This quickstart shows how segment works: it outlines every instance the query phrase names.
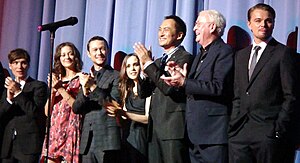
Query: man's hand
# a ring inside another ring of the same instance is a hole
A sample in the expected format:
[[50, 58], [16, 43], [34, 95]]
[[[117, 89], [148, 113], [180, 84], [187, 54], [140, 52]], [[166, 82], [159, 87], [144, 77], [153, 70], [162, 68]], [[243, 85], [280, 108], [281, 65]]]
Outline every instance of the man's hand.
[[173, 61], [171, 61], [167, 63], [167, 67], [169, 72], [171, 75], [170, 77], [167, 77], [163, 75], [161, 77], [162, 81], [163, 79], [165, 83], [171, 86], [180, 87], [184, 85], [184, 82], [186, 78], [187, 72], [187, 63], [184, 64], [182, 69], [178, 64], [177, 64]]
[[96, 88], [96, 84], [95, 84], [93, 76], [92, 78], [91, 75], [86, 73], [82, 73], [78, 75], [80, 76], [79, 77], [80, 83], [82, 87], [84, 95], [86, 96]]
[[147, 62], [150, 61], [152, 61], [152, 56], [151, 47], [149, 50], [145, 48], [145, 46], [143, 44], [139, 43], [135, 43], [133, 47], [134, 49], [134, 53], [139, 57], [140, 61], [143, 65]]
[[183, 66], [183, 68], [179, 66], [176, 62], [172, 61], [168, 61], [166, 66], [170, 74], [174, 73], [175, 70], [178, 71], [185, 77], [187, 76], [187, 64], [186, 62]]
[[14, 97], [14, 93], [12, 92], [8, 89], [7, 90], [7, 100], [8, 98], [11, 102]]
[[[8, 92], [7, 92], [8, 94], [7, 95], [11, 96], [11, 95], [13, 96], [18, 93], [21, 92], [21, 84], [15, 81], [10, 77], [7, 77], [5, 80], [5, 88], [6, 88]], [[13, 98], [12, 96], [11, 100]]]

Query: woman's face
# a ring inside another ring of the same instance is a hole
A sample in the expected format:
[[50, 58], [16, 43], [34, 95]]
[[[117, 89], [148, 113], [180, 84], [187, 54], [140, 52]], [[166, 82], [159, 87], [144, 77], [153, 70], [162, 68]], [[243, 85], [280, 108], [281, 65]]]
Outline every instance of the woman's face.
[[131, 56], [127, 59], [126, 68], [126, 73], [129, 79], [136, 80], [137, 80], [140, 72], [140, 64], [138, 58], [135, 56]]
[[74, 67], [75, 62], [74, 61], [75, 57], [73, 53], [72, 48], [69, 46], [65, 46], [61, 48], [61, 50], [60, 61], [63, 66], [63, 67], [73, 69], [71, 68], [75, 68]]

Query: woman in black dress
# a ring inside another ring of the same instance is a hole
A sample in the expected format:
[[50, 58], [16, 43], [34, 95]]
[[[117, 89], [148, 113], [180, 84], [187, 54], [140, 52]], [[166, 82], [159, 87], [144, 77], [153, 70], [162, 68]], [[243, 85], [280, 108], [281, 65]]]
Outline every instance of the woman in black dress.
[[144, 85], [147, 80], [147, 78], [141, 79], [141, 69], [140, 62], [137, 56], [133, 54], [129, 54], [124, 58], [120, 72], [120, 81], [119, 86], [121, 97], [121, 104], [113, 103], [108, 104], [107, 108], [109, 113], [113, 116], [117, 116], [120, 120], [120, 121], [124, 121], [125, 118], [131, 120], [127, 140], [126, 146], [126, 150], [128, 153], [127, 160], [132, 163], [147, 163], [147, 140], [146, 138], [147, 134], [148, 114], [149, 108], [150, 98], [144, 96], [150, 95], [150, 92], [142, 96], [140, 92], [141, 82]]

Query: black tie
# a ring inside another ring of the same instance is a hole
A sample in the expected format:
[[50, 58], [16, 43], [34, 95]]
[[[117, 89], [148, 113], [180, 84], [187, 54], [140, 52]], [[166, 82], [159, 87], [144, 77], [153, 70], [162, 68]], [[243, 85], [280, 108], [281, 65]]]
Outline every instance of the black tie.
[[168, 57], [168, 55], [164, 53], [161, 59], [162, 66], [163, 65], [167, 64], [166, 63], [166, 61]]
[[169, 76], [167, 72], [165, 70], [166, 63], [168, 56], [168, 55], [164, 53], [162, 59], [161, 57], [160, 71], [164, 74], [165, 74], [166, 77], [168, 75]]
[[249, 77], [249, 81], [250, 79], [252, 74], [257, 63], [257, 59], [258, 51], [262, 48], [259, 46], [255, 46], [253, 50], [254, 50], [254, 51], [250, 65], [249, 70], [249, 75], [248, 73]]

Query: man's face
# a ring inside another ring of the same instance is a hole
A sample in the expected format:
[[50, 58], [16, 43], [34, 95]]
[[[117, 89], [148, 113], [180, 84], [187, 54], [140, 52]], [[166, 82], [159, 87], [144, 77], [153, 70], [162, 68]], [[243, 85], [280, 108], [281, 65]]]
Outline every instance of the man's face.
[[19, 59], [17, 59], [11, 63], [9, 63], [9, 67], [16, 79], [20, 80], [24, 80], [26, 78], [28, 69], [29, 69], [29, 63], [25, 60], [27, 59], [21, 58]]
[[256, 9], [251, 13], [250, 17], [251, 15], [250, 21], [248, 21], [248, 28], [252, 31], [255, 43], [259, 43], [268, 39], [272, 34], [274, 27], [274, 19], [272, 15], [267, 11], [260, 9]]
[[210, 39], [208, 38], [210, 38], [212, 34], [211, 33], [213, 23], [205, 13], [200, 13], [199, 16], [198, 16], [193, 29], [195, 33], [196, 36], [195, 41], [200, 44], [200, 45], [205, 46], [210, 43]]
[[158, 36], [159, 40], [159, 45], [164, 48], [164, 50], [168, 51], [169, 49], [174, 47], [176, 46], [176, 42], [181, 39], [182, 35], [178, 34], [176, 30], [175, 23], [176, 22], [172, 19], [168, 19], [164, 20], [159, 28]]
[[93, 40], [95, 41], [91, 41], [89, 45], [89, 51], [87, 53], [89, 57], [92, 61], [94, 64], [94, 65], [102, 67], [104, 66], [107, 58], [108, 52], [107, 46], [106, 45], [104, 41], [100, 40]]

